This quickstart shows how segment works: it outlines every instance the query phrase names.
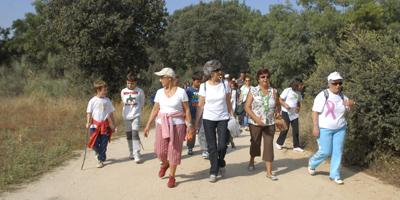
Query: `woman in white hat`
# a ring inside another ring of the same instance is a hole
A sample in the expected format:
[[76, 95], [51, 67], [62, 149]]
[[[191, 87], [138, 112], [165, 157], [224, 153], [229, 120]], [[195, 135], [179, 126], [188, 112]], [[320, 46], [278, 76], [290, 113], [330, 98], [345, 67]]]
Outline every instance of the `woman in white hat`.
[[195, 126], [197, 131], [199, 129], [200, 119], [202, 114], [204, 127], [208, 148], [209, 158], [211, 166], [210, 169], [210, 182], [216, 182], [219, 174], [222, 178], [225, 173], [225, 156], [229, 139], [229, 135], [227, 131], [228, 122], [232, 111], [230, 88], [228, 84], [220, 78], [222, 74], [222, 68], [221, 63], [217, 60], [211, 60], [206, 62], [203, 68], [206, 81], [200, 85], [199, 96], [199, 105], [196, 114], [196, 121]]
[[313, 135], [316, 136], [319, 148], [317, 152], [309, 159], [308, 172], [314, 176], [316, 167], [328, 157], [331, 156], [329, 178], [339, 185], [344, 183], [340, 175], [340, 167], [347, 124], [344, 113], [354, 105], [354, 102], [343, 95], [341, 89], [343, 82], [342, 76], [337, 72], [333, 72], [328, 77], [328, 89], [321, 91], [316, 97], [312, 108], [313, 122]]
[[163, 87], [157, 91], [154, 101], [155, 102], [144, 132], [146, 138], [149, 134], [150, 127], [157, 116], [156, 125], [155, 148], [155, 153], [162, 163], [158, 174], [160, 178], [164, 177], [168, 168], [170, 168], [169, 180], [167, 186], [171, 188], [175, 186], [175, 174], [177, 166], [181, 161], [181, 155], [183, 143], [188, 132], [187, 139], [191, 141], [193, 132], [191, 121], [191, 117], [188, 102], [188, 97], [184, 89], [179, 87], [175, 83], [175, 73], [173, 69], [169, 68], [163, 68], [161, 71], [154, 73], [160, 77], [160, 81]]

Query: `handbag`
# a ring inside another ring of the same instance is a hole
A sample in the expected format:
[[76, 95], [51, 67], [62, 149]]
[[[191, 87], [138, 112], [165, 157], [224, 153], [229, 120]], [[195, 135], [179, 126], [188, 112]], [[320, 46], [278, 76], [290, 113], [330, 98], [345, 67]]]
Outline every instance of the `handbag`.
[[284, 131], [288, 129], [288, 126], [284, 119], [283, 120], [282, 116], [277, 116], [275, 119], [275, 131], [278, 132]]
[[235, 114], [239, 116], [243, 114], [244, 112], [244, 103], [241, 104], [236, 106], [235, 113]]

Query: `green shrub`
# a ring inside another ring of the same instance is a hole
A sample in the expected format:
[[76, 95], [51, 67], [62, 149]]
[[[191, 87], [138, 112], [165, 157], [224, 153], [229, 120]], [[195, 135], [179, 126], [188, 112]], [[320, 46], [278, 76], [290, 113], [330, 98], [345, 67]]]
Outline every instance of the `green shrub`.
[[353, 110], [346, 116], [349, 123], [345, 152], [345, 161], [350, 164], [354, 164], [363, 166], [367, 166], [383, 155], [389, 154], [391, 155], [400, 156], [400, 89], [400, 33], [389, 32], [356, 31], [351, 28], [344, 35], [339, 47], [332, 56], [327, 55], [319, 57], [317, 70], [313, 73], [307, 81], [309, 87], [308, 94], [314, 95], [327, 85], [326, 77], [330, 72], [337, 71], [341, 73], [344, 77], [344, 92], [349, 98], [354, 99], [357, 103]]

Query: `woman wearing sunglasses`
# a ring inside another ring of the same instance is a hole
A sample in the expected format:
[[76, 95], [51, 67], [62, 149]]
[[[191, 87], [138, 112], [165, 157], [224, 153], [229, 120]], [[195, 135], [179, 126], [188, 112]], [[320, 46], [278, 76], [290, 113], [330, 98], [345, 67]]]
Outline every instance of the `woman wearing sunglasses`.
[[354, 102], [342, 94], [341, 90], [343, 79], [341, 75], [337, 72], [333, 72], [328, 77], [328, 89], [321, 92], [316, 96], [312, 109], [313, 123], [313, 135], [316, 136], [319, 148], [317, 152], [309, 159], [308, 172], [314, 176], [316, 167], [328, 157], [331, 156], [329, 178], [339, 185], [344, 183], [340, 175], [340, 167], [343, 149], [347, 124], [344, 113], [354, 105]]
[[276, 89], [272, 88], [270, 85], [270, 73], [268, 69], [260, 69], [257, 73], [256, 78], [258, 82], [258, 86], [251, 88], [246, 100], [245, 109], [249, 117], [249, 125], [251, 138], [250, 155], [250, 159], [248, 168], [249, 172], [254, 170], [254, 158], [261, 155], [261, 141], [263, 137], [263, 160], [266, 164], [266, 177], [274, 181], [279, 179], [272, 174], [272, 163], [274, 159], [273, 144], [275, 129], [275, 118], [280, 112], [280, 106]]
[[227, 129], [229, 119], [232, 114], [231, 95], [229, 85], [219, 78], [222, 76], [222, 64], [217, 60], [211, 60], [206, 62], [203, 68], [206, 81], [200, 85], [199, 94], [199, 106], [197, 107], [195, 129], [199, 130], [200, 121], [201, 115], [203, 118], [203, 124], [208, 146], [209, 159], [211, 164], [210, 171], [210, 177], [209, 181], [213, 183], [217, 181], [217, 176], [223, 177], [225, 173], [225, 157], [229, 136]]

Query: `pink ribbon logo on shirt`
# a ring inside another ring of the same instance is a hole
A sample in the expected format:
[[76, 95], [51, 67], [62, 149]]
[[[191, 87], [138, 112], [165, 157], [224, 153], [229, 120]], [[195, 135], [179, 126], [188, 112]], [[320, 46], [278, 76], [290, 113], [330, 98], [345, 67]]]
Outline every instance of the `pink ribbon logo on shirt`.
[[336, 118], [336, 116], [334, 112], [335, 106], [334, 102], [333, 102], [329, 100], [328, 99], [326, 103], [327, 111], [325, 115], [326, 118], [329, 114], [331, 114], [333, 119], [335, 120]]

